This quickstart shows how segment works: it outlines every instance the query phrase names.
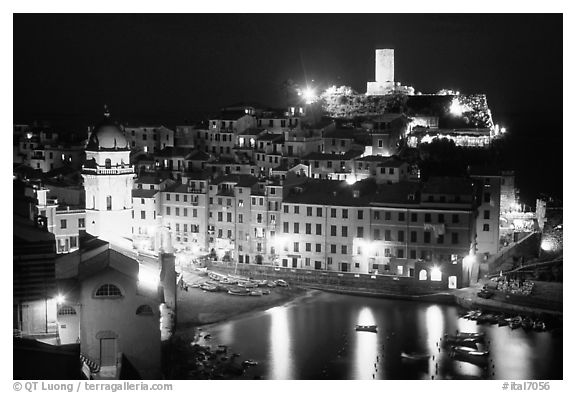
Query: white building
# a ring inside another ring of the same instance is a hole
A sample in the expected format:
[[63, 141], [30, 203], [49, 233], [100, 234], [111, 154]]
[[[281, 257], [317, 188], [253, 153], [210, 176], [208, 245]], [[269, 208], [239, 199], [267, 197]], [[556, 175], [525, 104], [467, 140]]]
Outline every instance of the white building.
[[82, 173], [86, 195], [86, 232], [116, 244], [122, 242], [122, 238], [131, 239], [132, 207], [132, 192], [134, 180], [134, 169], [130, 162], [130, 148], [128, 142], [118, 126], [108, 118], [92, 131], [86, 149], [86, 162], [83, 166]]

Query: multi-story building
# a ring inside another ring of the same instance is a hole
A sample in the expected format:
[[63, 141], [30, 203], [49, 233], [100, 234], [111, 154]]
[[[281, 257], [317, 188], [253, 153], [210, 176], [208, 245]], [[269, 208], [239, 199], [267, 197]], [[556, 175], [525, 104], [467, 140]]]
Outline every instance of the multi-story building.
[[475, 168], [474, 167], [469, 170], [470, 177], [475, 180], [477, 204], [476, 233], [476, 249], [477, 253], [494, 255], [498, 252], [500, 245], [500, 214], [501, 192], [502, 177], [498, 171], [493, 169]]
[[283, 266], [368, 274], [376, 272], [410, 276], [414, 276], [417, 262], [427, 263], [431, 266], [459, 263], [470, 253], [474, 240], [475, 230], [473, 189], [470, 182], [463, 179], [433, 179], [426, 183], [406, 182], [378, 185], [373, 180], [369, 179], [349, 185], [345, 182], [322, 180], [311, 180], [289, 188], [283, 202], [282, 219], [282, 235], [276, 240], [280, 247], [280, 259]]
[[148, 153], [153, 154], [167, 147], [174, 147], [174, 131], [164, 126], [146, 126], [130, 127], [128, 126], [124, 128], [124, 133], [131, 149], [136, 152], [141, 151]]
[[354, 160], [362, 155], [362, 151], [351, 150], [343, 154], [311, 153], [302, 158], [304, 163], [309, 166], [309, 173], [306, 175], [311, 178], [322, 179], [345, 180], [352, 177], [354, 166]]

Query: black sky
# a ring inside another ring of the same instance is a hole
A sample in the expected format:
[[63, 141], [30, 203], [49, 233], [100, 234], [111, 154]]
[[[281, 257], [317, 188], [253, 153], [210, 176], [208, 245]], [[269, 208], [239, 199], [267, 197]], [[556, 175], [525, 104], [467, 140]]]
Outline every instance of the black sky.
[[349, 85], [361, 92], [365, 91], [366, 81], [374, 78], [374, 48], [394, 47], [396, 80], [415, 87], [417, 91], [434, 92], [442, 88], [451, 88], [466, 93], [486, 93], [496, 122], [505, 124], [528, 150], [532, 144], [548, 143], [541, 154], [556, 158], [561, 174], [562, 116], [562, 15], [482, 15], [322, 14], [178, 15], [18, 15], [14, 17], [14, 122], [25, 122], [40, 118], [80, 126], [101, 115], [103, 102], [111, 105], [113, 115], [120, 120], [174, 125], [193, 118], [198, 111], [214, 110], [233, 102], [254, 101], [273, 106], [282, 106], [281, 82], [289, 78], [299, 83], [312, 80], [321, 85]]

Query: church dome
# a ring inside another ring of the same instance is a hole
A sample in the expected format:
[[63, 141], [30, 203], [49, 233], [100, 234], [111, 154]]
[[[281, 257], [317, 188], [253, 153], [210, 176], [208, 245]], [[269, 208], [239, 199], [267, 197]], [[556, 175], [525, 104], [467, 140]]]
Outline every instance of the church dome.
[[129, 144], [119, 126], [108, 118], [106, 120], [96, 126], [91, 133], [86, 149], [91, 151], [108, 150], [129, 150]]

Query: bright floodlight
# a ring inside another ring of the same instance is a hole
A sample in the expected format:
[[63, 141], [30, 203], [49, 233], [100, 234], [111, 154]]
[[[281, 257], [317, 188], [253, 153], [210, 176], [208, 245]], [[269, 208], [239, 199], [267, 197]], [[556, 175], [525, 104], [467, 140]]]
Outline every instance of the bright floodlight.
[[469, 255], [465, 257], [464, 256], [463, 261], [465, 266], [470, 267], [474, 262], [474, 256], [470, 255]]
[[541, 243], [541, 249], [544, 251], [551, 251], [555, 249], [555, 245], [553, 241], [550, 239], [543, 239]]
[[354, 176], [348, 176], [345, 181], [346, 181], [347, 184], [352, 185], [356, 183], [356, 177]]
[[316, 101], [317, 97], [315, 90], [313, 88], [307, 87], [306, 89], [302, 91], [302, 95], [306, 103], [307, 104], [311, 104]]
[[439, 267], [435, 266], [431, 269], [430, 276], [431, 280], [434, 281], [441, 281], [441, 277], [442, 275], [441, 270]]
[[468, 109], [467, 108], [466, 106], [461, 104], [458, 98], [454, 97], [456, 98], [453, 98], [449, 109], [451, 114], [455, 116], [462, 116], [463, 112]]
[[157, 288], [159, 283], [159, 276], [158, 272], [154, 272], [152, 269], [148, 269], [142, 266], [140, 266], [139, 270], [138, 279], [140, 283], [148, 287]]
[[55, 299], [57, 303], [58, 304], [62, 304], [65, 300], [65, 296], [60, 294], [58, 294]]

